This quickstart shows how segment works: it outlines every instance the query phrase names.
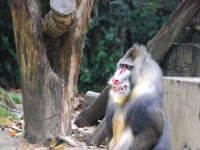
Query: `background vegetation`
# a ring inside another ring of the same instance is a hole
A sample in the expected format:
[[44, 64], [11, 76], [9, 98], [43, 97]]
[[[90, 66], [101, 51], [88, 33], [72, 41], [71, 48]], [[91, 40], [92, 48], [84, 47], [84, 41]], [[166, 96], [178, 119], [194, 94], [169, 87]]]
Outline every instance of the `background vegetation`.
[[0, 2], [0, 86], [7, 88], [19, 88], [20, 86], [20, 82], [19, 71], [17, 61], [17, 57], [15, 49], [14, 38], [12, 22], [11, 17], [10, 8], [9, 10], [8, 2], [5, 0], [1, 1]]
[[78, 87], [79, 91], [84, 92], [90, 89], [94, 90], [99, 91], [106, 85], [107, 80], [111, 75], [114, 71], [116, 67], [116, 63], [119, 59], [130, 46], [135, 42], [146, 45], [149, 40], [151, 40], [165, 22], [169, 17], [169, 16], [179, 3], [175, 1], [157, 0], [111, 0], [95, 0], [93, 8], [92, 19], [93, 19], [88, 31], [87, 35], [87, 39], [85, 44], [85, 48], [83, 53], [83, 57], [80, 69], [80, 74], [78, 82]]
[[[132, 44], [134, 42], [146, 45], [148, 41], [152, 39], [169, 17], [170, 15], [180, 2], [180, 0], [94, 0], [94, 4], [92, 14], [92, 21], [88, 31], [80, 69], [80, 73], [78, 81], [78, 92], [83, 93], [89, 90], [100, 92], [106, 84], [107, 80], [115, 70], [116, 63], [119, 59]], [[17, 61], [17, 56], [15, 50], [13, 30], [9, 5], [7, 0], [1, 0], [0, 3], [0, 75], [0, 86], [7, 88], [20, 88], [20, 82], [19, 71]], [[187, 26], [177, 40], [177, 42], [184, 43], [188, 42], [193, 43], [199, 43], [200, 39], [200, 26]], [[41, 0], [43, 17], [50, 9], [49, 4], [49, 0]]]

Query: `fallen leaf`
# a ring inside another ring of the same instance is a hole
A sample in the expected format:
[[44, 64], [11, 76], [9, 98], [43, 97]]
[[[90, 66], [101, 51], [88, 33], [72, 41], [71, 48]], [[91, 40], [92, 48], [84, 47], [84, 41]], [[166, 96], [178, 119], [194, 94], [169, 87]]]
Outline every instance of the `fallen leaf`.
[[38, 142], [37, 145], [44, 147], [44, 145], [40, 142]]
[[0, 118], [0, 126], [8, 126], [8, 127], [12, 125], [12, 121], [10, 119], [6, 118]]
[[57, 146], [53, 149], [55, 150], [59, 150], [64, 149], [64, 146], [61, 144]]
[[29, 147], [25, 144], [27, 143], [21, 142], [20, 145], [21, 148], [27, 148]]
[[50, 147], [54, 147], [56, 145], [56, 141], [52, 140], [51, 139], [50, 146]]
[[45, 147], [41, 142], [39, 142], [33, 145], [35, 146], [33, 147], [38, 148]]
[[14, 137], [17, 132], [15, 131], [8, 131], [8, 134], [12, 137]]
[[81, 101], [77, 98], [75, 96], [73, 104], [74, 112], [77, 111], [83, 110], [82, 109], [82, 101]]
[[33, 144], [29, 144], [29, 148], [30, 150], [34, 150], [34, 148], [35, 148]]

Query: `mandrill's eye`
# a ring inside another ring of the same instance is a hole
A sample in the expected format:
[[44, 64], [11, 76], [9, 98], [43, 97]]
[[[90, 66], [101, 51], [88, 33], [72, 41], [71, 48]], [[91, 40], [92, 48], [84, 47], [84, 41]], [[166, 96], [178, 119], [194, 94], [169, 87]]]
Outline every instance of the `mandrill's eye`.
[[126, 66], [124, 64], [120, 64], [120, 68], [124, 68]]
[[125, 64], [120, 64], [120, 68], [124, 68], [124, 67], [129, 70], [130, 70], [134, 67], [133, 66]]
[[129, 70], [130, 70], [134, 67], [129, 65], [128, 65], [125, 67]]

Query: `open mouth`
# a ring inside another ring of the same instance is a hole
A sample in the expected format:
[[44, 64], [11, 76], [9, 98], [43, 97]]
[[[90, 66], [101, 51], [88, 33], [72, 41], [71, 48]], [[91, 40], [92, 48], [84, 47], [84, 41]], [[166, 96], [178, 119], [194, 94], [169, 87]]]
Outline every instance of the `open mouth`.
[[126, 90], [127, 86], [125, 85], [123, 86], [114, 86], [116, 87], [113, 86], [112, 88], [113, 92], [118, 92]]

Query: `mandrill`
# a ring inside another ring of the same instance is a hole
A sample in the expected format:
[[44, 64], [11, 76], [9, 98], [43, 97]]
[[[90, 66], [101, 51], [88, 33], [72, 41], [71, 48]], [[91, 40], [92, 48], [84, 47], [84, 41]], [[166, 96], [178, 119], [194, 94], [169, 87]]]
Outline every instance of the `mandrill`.
[[171, 150], [171, 134], [170, 123], [166, 109], [164, 90], [162, 75], [162, 71], [158, 65], [151, 57], [147, 52], [145, 46], [141, 45], [134, 44], [119, 61], [117, 65], [117, 69], [113, 76], [108, 82], [112, 87], [109, 93], [109, 100], [106, 115], [106, 120], [108, 136], [107, 145], [107, 150]]

